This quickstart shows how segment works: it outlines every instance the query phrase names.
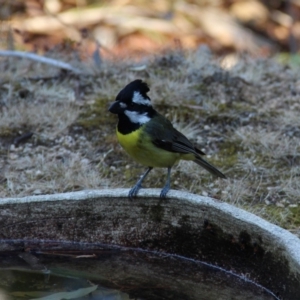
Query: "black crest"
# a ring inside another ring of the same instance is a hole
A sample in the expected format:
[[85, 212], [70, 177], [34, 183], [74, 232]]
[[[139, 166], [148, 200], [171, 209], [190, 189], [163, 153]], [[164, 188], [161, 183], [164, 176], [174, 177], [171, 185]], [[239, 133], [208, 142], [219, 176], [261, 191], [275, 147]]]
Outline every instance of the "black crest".
[[123, 102], [128, 103], [132, 100], [133, 94], [134, 92], [138, 92], [145, 98], [151, 100], [147, 95], [147, 91], [148, 93], [150, 90], [146, 82], [144, 82], [140, 79], [138, 79], [133, 81], [124, 87], [119, 93], [116, 98], [116, 101], [119, 101], [118, 100]]

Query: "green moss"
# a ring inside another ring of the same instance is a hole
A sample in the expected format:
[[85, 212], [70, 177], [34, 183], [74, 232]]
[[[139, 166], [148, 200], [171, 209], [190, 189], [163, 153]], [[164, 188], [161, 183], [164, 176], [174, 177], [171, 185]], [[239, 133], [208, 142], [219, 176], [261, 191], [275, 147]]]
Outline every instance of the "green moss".
[[299, 68], [300, 66], [300, 55], [298, 54], [285, 53], [281, 53], [276, 57], [279, 62], [283, 64], [286, 64], [290, 66], [295, 68]]
[[294, 207], [280, 207], [273, 205], [257, 204], [254, 206], [252, 202], [250, 206], [245, 204], [241, 207], [257, 215], [259, 215], [263, 218], [277, 225], [287, 229], [296, 228], [300, 226], [300, 206]]
[[208, 90], [208, 85], [204, 83], [199, 83], [201, 84], [194, 85], [193, 88], [195, 91], [198, 91], [204, 94], [206, 94], [206, 93], [209, 89]]
[[[222, 167], [222, 169], [232, 168], [234, 166], [238, 163], [239, 152], [244, 151], [244, 149], [240, 142], [236, 140], [237, 141], [227, 141], [221, 144], [220, 147], [220, 151], [219, 151], [217, 156], [214, 156], [208, 160], [211, 163], [217, 167]], [[235, 172], [237, 171], [236, 169]]]
[[1, 128], [0, 129], [0, 137], [11, 137], [15, 135], [16, 133], [16, 129], [15, 129], [11, 127], [3, 127]]
[[287, 218], [287, 221], [290, 228], [296, 227], [300, 226], [300, 206], [296, 206], [298, 207], [292, 207], [288, 208], [290, 213], [289, 214]]
[[77, 122], [78, 124], [86, 129], [90, 129], [94, 127], [97, 127], [105, 125], [112, 125], [116, 123], [116, 118], [113, 117], [111, 113], [108, 112], [108, 108], [111, 101], [106, 98], [101, 97], [96, 100], [94, 104], [87, 108], [79, 117]]
[[132, 169], [124, 169], [123, 175], [124, 175], [126, 181], [131, 181], [133, 182], [137, 179], [135, 179], [138, 175], [138, 171], [134, 169], [130, 168]]

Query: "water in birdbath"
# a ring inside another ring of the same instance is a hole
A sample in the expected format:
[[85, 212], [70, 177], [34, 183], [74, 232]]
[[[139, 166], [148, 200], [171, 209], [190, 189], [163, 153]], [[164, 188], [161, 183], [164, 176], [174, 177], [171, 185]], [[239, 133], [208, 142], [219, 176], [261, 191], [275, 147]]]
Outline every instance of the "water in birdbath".
[[0, 253], [0, 300], [29, 299], [56, 300], [63, 299], [103, 299], [107, 300], [144, 299], [154, 299], [213, 300], [237, 300], [280, 299], [269, 290], [257, 284], [245, 274], [235, 274], [234, 270], [225, 270], [220, 267], [192, 259], [185, 258], [180, 256], [138, 249], [84, 245], [77, 244], [67, 248], [57, 244], [42, 249], [26, 248], [23, 252], [17, 251], [9, 251]]

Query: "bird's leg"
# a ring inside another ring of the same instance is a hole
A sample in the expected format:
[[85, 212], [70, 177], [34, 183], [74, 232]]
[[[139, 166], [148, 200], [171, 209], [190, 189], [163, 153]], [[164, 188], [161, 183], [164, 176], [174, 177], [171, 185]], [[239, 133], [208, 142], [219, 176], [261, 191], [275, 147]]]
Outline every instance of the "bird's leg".
[[170, 181], [171, 167], [168, 167], [167, 181], [160, 194], [160, 198], [166, 198], [166, 196], [168, 192], [170, 189]]
[[138, 181], [135, 185], [129, 192], [128, 196], [130, 199], [134, 197], [136, 197], [137, 194], [139, 190], [142, 186], [141, 185], [143, 181], [145, 178], [153, 168], [151, 167], [149, 167], [145, 173], [143, 175]]

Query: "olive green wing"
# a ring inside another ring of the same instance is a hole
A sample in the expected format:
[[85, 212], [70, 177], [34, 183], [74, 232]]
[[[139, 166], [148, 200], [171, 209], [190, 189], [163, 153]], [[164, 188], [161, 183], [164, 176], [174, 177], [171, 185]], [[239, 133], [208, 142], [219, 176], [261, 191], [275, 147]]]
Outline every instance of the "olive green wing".
[[194, 162], [195, 162], [217, 177], [226, 178], [226, 176], [216, 168], [208, 162], [199, 155], [206, 155], [202, 151], [196, 148], [184, 135], [174, 128], [170, 121], [158, 114], [152, 120], [147, 123], [146, 130], [151, 137], [153, 144], [158, 147], [167, 151], [185, 154], [194, 154], [195, 158]]
[[205, 155], [205, 153], [195, 147], [184, 135], [174, 128], [170, 121], [162, 116], [157, 114], [151, 121], [147, 123], [146, 130], [150, 135], [152, 139], [152, 143], [158, 147], [163, 149], [167, 151], [185, 154], [191, 153], [197, 155]]

